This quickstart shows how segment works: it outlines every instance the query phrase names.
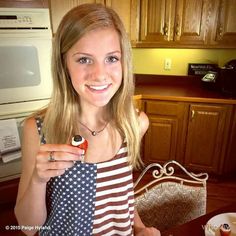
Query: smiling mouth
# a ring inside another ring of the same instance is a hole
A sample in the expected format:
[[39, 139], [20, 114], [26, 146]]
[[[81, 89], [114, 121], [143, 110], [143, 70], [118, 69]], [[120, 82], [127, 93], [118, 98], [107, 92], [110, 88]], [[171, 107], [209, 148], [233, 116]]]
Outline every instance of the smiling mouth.
[[105, 85], [101, 85], [99, 86], [91, 85], [87, 85], [88, 88], [96, 91], [101, 91], [106, 89], [111, 85], [109, 84]]

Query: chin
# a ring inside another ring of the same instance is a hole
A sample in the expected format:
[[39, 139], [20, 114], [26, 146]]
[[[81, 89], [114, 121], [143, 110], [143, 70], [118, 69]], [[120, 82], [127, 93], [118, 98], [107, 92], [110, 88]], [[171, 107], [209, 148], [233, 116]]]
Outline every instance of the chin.
[[109, 97], [101, 99], [95, 99], [91, 101], [91, 105], [92, 104], [95, 106], [99, 107], [103, 107], [107, 105], [109, 105], [107, 104], [111, 101], [112, 97], [113, 96], [110, 97], [109, 95]]
[[94, 106], [95, 105], [97, 107], [103, 107], [107, 106], [109, 102], [95, 102]]

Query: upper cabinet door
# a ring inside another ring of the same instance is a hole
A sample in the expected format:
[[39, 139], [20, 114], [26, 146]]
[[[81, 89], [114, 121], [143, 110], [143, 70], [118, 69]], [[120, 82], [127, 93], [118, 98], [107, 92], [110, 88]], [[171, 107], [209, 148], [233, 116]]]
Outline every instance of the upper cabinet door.
[[54, 34], [56, 33], [58, 26], [61, 20], [66, 13], [74, 7], [86, 3], [100, 3], [104, 4], [105, 0], [50, 0], [50, 9], [52, 24], [52, 29]]
[[214, 39], [213, 43], [217, 44], [217, 45], [234, 46], [236, 47], [236, 0], [220, 0], [219, 3], [216, 14], [216, 22], [217, 22], [213, 36], [214, 36]]
[[202, 0], [140, 0], [140, 43], [144, 45], [160, 44], [163, 45], [188, 45], [192, 44], [203, 45], [206, 43], [206, 32], [207, 10], [207, 6], [206, 1]]
[[129, 35], [129, 37], [132, 43], [136, 42], [138, 35], [137, 20], [138, 22], [138, 2], [135, 0], [128, 0], [130, 1], [124, 0], [105, 0], [105, 5], [111, 8], [116, 11], [116, 12], [120, 17], [125, 27], [126, 31]]
[[140, 3], [140, 40], [142, 42], [151, 42], [162, 43], [166, 41], [172, 41], [173, 39], [174, 18], [176, 5], [176, 0], [141, 0]]
[[190, 44], [195, 45], [204, 45], [206, 42], [206, 29], [208, 17], [207, 14], [208, 14], [206, 1], [202, 0], [177, 0], [176, 12], [175, 16], [175, 20], [174, 35], [173, 40], [177, 43], [188, 45]]
[[135, 42], [137, 41], [138, 33], [137, 22], [138, 24], [138, 4], [137, 0], [128, 0], [130, 1], [124, 0], [50, 0], [50, 6], [52, 22], [53, 33], [55, 33], [61, 20], [66, 13], [72, 8], [81, 4], [86, 3], [98, 3], [103, 4], [115, 10], [122, 20], [122, 21], [131, 40], [131, 42]]

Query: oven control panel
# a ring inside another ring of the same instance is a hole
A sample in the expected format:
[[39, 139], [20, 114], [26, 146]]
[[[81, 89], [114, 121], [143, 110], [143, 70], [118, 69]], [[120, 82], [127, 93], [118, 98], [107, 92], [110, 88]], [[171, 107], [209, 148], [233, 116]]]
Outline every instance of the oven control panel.
[[8, 30], [13, 29], [50, 29], [50, 22], [49, 9], [31, 8], [4, 8], [0, 8], [0, 29], [4, 29]]

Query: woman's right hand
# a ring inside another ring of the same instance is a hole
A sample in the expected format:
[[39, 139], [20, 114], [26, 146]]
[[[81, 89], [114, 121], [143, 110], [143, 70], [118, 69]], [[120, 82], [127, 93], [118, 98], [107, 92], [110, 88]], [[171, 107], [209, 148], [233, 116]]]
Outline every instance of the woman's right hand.
[[51, 177], [55, 177], [64, 174], [67, 169], [72, 167], [74, 165], [75, 161], [81, 161], [81, 155], [83, 154], [83, 150], [73, 146], [66, 144], [45, 144], [40, 146], [39, 151], [36, 157], [35, 167], [33, 173], [33, 178], [35, 181], [45, 183], [49, 181]]

